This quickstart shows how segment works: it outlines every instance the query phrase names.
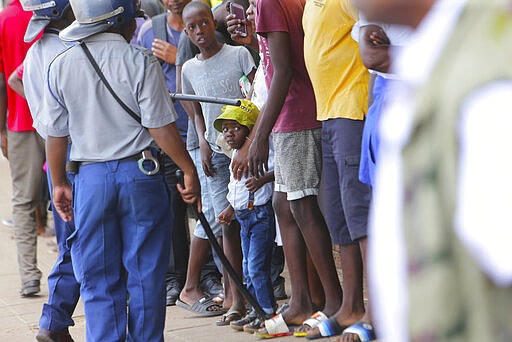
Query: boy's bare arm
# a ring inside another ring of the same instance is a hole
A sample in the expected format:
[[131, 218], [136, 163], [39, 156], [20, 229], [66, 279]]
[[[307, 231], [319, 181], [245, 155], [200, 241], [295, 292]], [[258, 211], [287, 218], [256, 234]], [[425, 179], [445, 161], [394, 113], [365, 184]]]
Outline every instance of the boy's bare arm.
[[203, 169], [204, 172], [207, 177], [215, 176], [215, 170], [211, 163], [211, 159], [213, 152], [208, 142], [205, 138], [206, 127], [201, 107], [199, 103], [193, 101], [192, 106], [193, 106], [196, 131], [198, 136], [200, 150]]
[[267, 35], [271, 59], [274, 69], [274, 73], [269, 90], [269, 95], [264, 109], [261, 113], [257, 121], [256, 131], [253, 142], [250, 147], [248, 160], [249, 164], [249, 169], [255, 177], [263, 176], [268, 168], [268, 140], [272, 129], [280, 113], [286, 97], [288, 93], [290, 84], [293, 76], [293, 70], [290, 63], [291, 54], [289, 34], [286, 32], [270, 32]]
[[[176, 65], [176, 93], [181, 95], [182, 91], [182, 66], [180, 65]], [[194, 108], [193, 104], [189, 101], [180, 101], [180, 103], [186, 112], [189, 117], [192, 121], [193, 122], [195, 121], [194, 112]]]
[[19, 95], [24, 98], [25, 98], [25, 94], [23, 86], [23, 82], [21, 78], [19, 76], [17, 71], [15, 70], [9, 77], [8, 81], [8, 85]]

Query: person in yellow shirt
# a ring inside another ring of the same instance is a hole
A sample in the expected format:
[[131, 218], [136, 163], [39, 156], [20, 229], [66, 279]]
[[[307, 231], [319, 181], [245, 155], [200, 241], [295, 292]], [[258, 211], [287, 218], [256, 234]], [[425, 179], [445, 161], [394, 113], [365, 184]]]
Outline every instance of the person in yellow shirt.
[[359, 321], [365, 313], [363, 298], [363, 272], [366, 259], [367, 231], [367, 220], [371, 195], [370, 187], [360, 182], [358, 176], [362, 135], [365, 117], [368, 107], [368, 94], [369, 74], [360, 57], [357, 43], [351, 37], [351, 30], [358, 18], [357, 10], [352, 5], [350, 0], [308, 0], [304, 11], [303, 22], [305, 37], [304, 53], [306, 66], [314, 88], [317, 110], [317, 120], [322, 121], [322, 172], [319, 198], [322, 211], [328, 226], [333, 243], [342, 246], [343, 298], [342, 305], [334, 316], [320, 323], [308, 332], [308, 338], [312, 338], [340, 335], [345, 328]]

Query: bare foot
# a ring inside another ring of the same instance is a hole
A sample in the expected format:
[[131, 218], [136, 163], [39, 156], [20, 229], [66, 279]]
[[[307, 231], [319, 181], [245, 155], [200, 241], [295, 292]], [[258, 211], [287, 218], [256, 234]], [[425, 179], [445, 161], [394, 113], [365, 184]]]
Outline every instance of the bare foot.
[[282, 313], [284, 321], [289, 325], [302, 325], [303, 322], [310, 317], [313, 312], [313, 308], [311, 306], [307, 307], [306, 306], [294, 305], [294, 303], [290, 303], [290, 306]]

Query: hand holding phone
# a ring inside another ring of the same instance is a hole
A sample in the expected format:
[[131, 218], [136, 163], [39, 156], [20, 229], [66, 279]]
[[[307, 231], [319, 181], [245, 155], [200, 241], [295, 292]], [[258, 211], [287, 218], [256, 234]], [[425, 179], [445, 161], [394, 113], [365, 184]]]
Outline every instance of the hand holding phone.
[[[230, 2], [229, 7], [230, 14], [232, 14], [236, 17], [234, 18], [243, 21], [247, 20], [246, 19], [244, 6], [234, 3]], [[245, 23], [240, 23], [240, 27], [236, 28], [234, 32], [239, 34], [242, 37], [247, 37], [247, 27]]]

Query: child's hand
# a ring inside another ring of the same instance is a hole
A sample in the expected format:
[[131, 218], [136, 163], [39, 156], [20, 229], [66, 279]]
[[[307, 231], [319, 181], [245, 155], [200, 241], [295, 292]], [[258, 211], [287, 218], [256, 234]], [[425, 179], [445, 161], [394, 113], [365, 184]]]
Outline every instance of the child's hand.
[[263, 178], [259, 178], [253, 177], [249, 179], [245, 182], [245, 184], [246, 188], [251, 192], [255, 193], [258, 190], [265, 184], [263, 180]]
[[219, 223], [229, 225], [234, 218], [235, 215], [233, 207], [230, 205], [225, 209], [224, 209], [218, 217], [218, 221]]

